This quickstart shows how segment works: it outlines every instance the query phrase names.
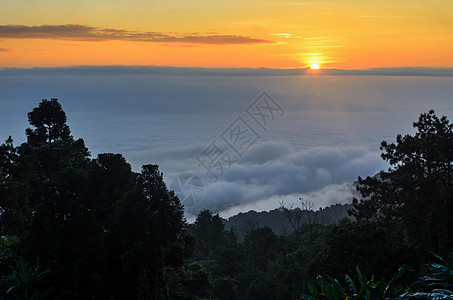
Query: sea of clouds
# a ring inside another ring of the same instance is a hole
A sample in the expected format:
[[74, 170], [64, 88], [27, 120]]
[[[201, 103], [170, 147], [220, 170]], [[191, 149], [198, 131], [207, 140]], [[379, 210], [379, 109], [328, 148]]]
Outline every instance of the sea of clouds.
[[[185, 69], [178, 68], [124, 67], [113, 66], [34, 69], [0, 69], [0, 139], [6, 139], [10, 134], [18, 144], [25, 141], [24, 130], [28, 125], [26, 114], [36, 106], [42, 98], [58, 98], [67, 114], [69, 124], [75, 137], [84, 139], [93, 157], [100, 153], [110, 152], [123, 154], [136, 172], [140, 171], [141, 165], [150, 163], [159, 165], [168, 186], [173, 186], [176, 178], [196, 175], [197, 180], [195, 186], [198, 197], [196, 202], [185, 202], [186, 215], [190, 220], [201, 209], [210, 209], [228, 217], [242, 211], [275, 209], [282, 201], [287, 204], [296, 203], [301, 196], [315, 203], [315, 208], [327, 206], [334, 203], [349, 203], [355, 194], [353, 183], [360, 176], [372, 176], [389, 165], [380, 158], [379, 143], [384, 140], [393, 141], [398, 133], [413, 133], [412, 123], [420, 114], [434, 108], [438, 114], [453, 118], [453, 76], [445, 70], [398, 69], [372, 70], [367, 73], [338, 71], [322, 76], [300, 75], [297, 70]], [[232, 150], [221, 136], [240, 116], [260, 137], [239, 156]], [[265, 90], [284, 111], [282, 116], [276, 115], [265, 128], [260, 127], [245, 110]], [[211, 177], [199, 160], [213, 142], [231, 155], [231, 164], [216, 178]], [[181, 198], [192, 192], [193, 186], [187, 185], [180, 193]]]

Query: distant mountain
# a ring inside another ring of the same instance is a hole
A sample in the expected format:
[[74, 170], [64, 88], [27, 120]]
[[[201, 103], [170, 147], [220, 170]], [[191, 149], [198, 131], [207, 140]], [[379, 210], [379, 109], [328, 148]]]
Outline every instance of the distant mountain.
[[[252, 210], [245, 213], [240, 213], [225, 220], [225, 229], [228, 230], [234, 226], [234, 229], [240, 236], [251, 230], [261, 227], [268, 226], [277, 234], [283, 234], [292, 232], [292, 225], [284, 212], [277, 209], [275, 209], [268, 212], [257, 212]], [[303, 210], [296, 208], [288, 211], [294, 216], [300, 216], [300, 224], [311, 222], [316, 222], [324, 224], [330, 224], [335, 223], [344, 218], [353, 218], [348, 215], [348, 209], [352, 208], [352, 204], [337, 204], [315, 211]]]

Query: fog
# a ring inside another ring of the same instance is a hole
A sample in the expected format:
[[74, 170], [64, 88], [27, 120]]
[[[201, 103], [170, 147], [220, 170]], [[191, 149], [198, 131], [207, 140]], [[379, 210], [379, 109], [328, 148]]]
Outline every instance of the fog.
[[[111, 67], [36, 69], [5, 69], [0, 71], [0, 136], [4, 141], [10, 134], [17, 144], [25, 141], [24, 130], [28, 126], [26, 114], [44, 98], [58, 98], [68, 116], [68, 122], [75, 137], [84, 139], [93, 157], [100, 153], [110, 152], [123, 154], [136, 172], [144, 164], [158, 164], [168, 185], [174, 187], [175, 178], [196, 178], [195, 186], [185, 186], [179, 192], [189, 218], [205, 207], [227, 217], [241, 211], [274, 209], [282, 199], [287, 203], [296, 202], [299, 197], [309, 198], [318, 207], [351, 201], [353, 190], [350, 185], [360, 176], [372, 175], [388, 166], [380, 157], [379, 145], [382, 140], [393, 141], [397, 134], [413, 133], [412, 124], [422, 112], [434, 109], [438, 115], [446, 115], [451, 121], [453, 114], [453, 78], [447, 70], [399, 69], [371, 70], [367, 73], [341, 70], [327, 72], [319, 76], [296, 70], [230, 69], [207, 69], [122, 67]], [[264, 127], [247, 110], [265, 91], [281, 110], [269, 117]], [[229, 156], [222, 169], [214, 178], [200, 161], [212, 143]], [[246, 141], [238, 154], [226, 141], [238, 119], [245, 124], [254, 138]], [[193, 192], [192, 188], [196, 188], [197, 198], [186, 197]]]

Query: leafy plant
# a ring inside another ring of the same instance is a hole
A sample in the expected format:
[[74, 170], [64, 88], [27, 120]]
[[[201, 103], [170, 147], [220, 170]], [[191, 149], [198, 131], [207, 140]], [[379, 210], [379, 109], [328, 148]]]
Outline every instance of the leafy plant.
[[397, 274], [388, 282], [382, 281], [374, 282], [375, 279], [367, 280], [366, 276], [362, 274], [358, 266], [357, 265], [356, 269], [359, 286], [356, 286], [351, 278], [347, 274], [344, 279], [346, 286], [341, 285], [339, 281], [329, 276], [324, 277], [320, 275], [317, 276], [316, 283], [310, 282], [308, 284], [309, 291], [313, 295], [302, 295], [300, 299], [309, 300], [313, 300], [328, 299], [332, 300], [355, 299], [385, 299], [388, 297], [394, 297], [401, 293], [401, 290], [394, 288], [395, 281], [400, 278], [404, 272], [404, 268], [400, 268]]
[[44, 269], [37, 260], [35, 266], [30, 266], [22, 257], [16, 261], [16, 265], [11, 275], [5, 276], [2, 279], [3, 283], [7, 286], [6, 294], [18, 299], [37, 300], [46, 298], [52, 291], [54, 287], [46, 287], [44, 278], [51, 272], [49, 269]]
[[420, 291], [415, 291], [410, 290], [398, 297], [398, 299], [411, 299], [415, 298], [430, 299], [453, 299], [453, 252], [449, 253], [447, 260], [444, 259], [432, 251], [431, 254], [441, 263], [430, 263], [428, 266], [429, 274], [418, 278], [421, 279], [413, 284], [413, 287]]

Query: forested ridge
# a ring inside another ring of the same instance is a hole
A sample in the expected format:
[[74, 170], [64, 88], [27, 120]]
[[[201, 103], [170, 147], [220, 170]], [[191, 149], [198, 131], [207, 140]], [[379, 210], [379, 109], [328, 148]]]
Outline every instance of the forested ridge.
[[453, 125], [444, 117], [437, 117], [434, 111], [422, 113], [414, 125], [415, 135], [397, 135], [395, 143], [381, 142], [382, 158], [392, 166], [376, 176], [358, 179], [357, 190], [360, 196], [351, 200], [348, 218], [326, 221], [319, 212], [314, 212], [310, 199], [301, 199], [299, 208], [281, 207], [273, 212], [286, 221], [286, 228], [279, 231], [248, 217], [226, 228], [220, 216], [208, 210], [201, 211], [192, 225], [185, 222], [183, 206], [173, 191], [168, 190], [157, 165], [144, 165], [140, 173], [133, 172], [130, 165], [121, 154], [105, 153], [92, 158], [82, 139], [74, 139], [67, 123], [67, 117], [57, 99], [43, 100], [28, 115], [27, 141], [17, 147], [10, 136], [0, 147], [0, 299], [413, 299], [417, 298], [453, 299]]
[[[301, 224], [315, 222], [323, 224], [330, 224], [337, 223], [345, 218], [355, 219], [347, 213], [354, 206], [351, 204], [342, 204], [336, 203], [324, 208], [321, 207], [316, 210], [314, 210], [314, 202], [308, 199], [300, 199], [297, 204], [287, 205], [282, 202], [278, 208], [268, 211], [257, 212], [253, 210], [239, 213], [224, 220], [225, 228], [227, 230], [233, 229], [240, 237], [252, 229], [265, 226], [270, 228], [274, 232], [281, 235], [285, 235], [291, 233], [294, 229], [291, 223], [293, 218], [297, 218], [297, 222]], [[288, 209], [294, 217], [288, 218], [288, 214], [285, 214], [284, 208]], [[303, 207], [309, 205], [313, 208]]]

